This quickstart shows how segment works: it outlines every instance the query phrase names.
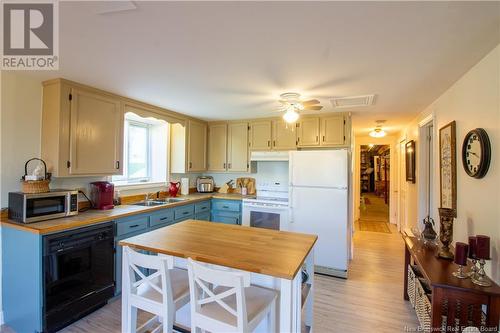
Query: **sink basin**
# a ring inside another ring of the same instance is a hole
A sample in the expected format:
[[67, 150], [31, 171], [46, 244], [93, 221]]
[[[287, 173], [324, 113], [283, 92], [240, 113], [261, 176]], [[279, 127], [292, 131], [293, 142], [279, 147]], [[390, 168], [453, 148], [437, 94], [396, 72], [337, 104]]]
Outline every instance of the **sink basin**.
[[183, 198], [168, 198], [164, 199], [165, 201], [166, 202], [171, 203], [180, 202], [188, 200], [189, 199]]
[[167, 202], [159, 200], [146, 200], [148, 201], [144, 201], [137, 203], [133, 204], [135, 205], [144, 206], [152, 206], [165, 205]]
[[136, 203], [133, 205], [146, 206], [154, 206], [165, 205], [171, 203], [180, 202], [188, 200], [189, 199], [183, 198], [164, 198], [166, 199], [161, 199], [149, 200]]

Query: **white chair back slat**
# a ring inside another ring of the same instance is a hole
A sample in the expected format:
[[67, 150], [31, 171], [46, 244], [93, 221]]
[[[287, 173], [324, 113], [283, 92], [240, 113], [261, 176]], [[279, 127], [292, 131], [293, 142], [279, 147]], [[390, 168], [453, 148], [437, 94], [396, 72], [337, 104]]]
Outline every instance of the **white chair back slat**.
[[[247, 314], [244, 293], [244, 288], [250, 280], [249, 273], [239, 271], [235, 272], [225, 269], [220, 269], [208, 267], [189, 258], [188, 261], [188, 270], [190, 282], [191, 302], [191, 316], [203, 315], [200, 312], [202, 306], [212, 303], [216, 303], [235, 318], [237, 324], [234, 328], [238, 331], [245, 331], [247, 323]], [[224, 299], [234, 295], [236, 298], [236, 308], [231, 307]], [[221, 292], [216, 294], [214, 286], [220, 287]]]
[[[173, 269], [174, 265], [173, 257], [162, 255], [150, 255], [139, 253], [128, 247], [123, 247], [124, 262], [126, 266], [123, 273], [127, 275], [123, 279], [122, 293], [127, 293], [125, 298], [127, 310], [127, 317], [133, 317], [130, 322], [122, 327], [129, 332], [136, 332], [135, 327], [136, 315], [132, 315], [131, 308], [139, 308], [163, 317], [164, 323], [163, 327], [165, 331], [171, 331], [175, 314], [175, 306], [173, 301], [171, 279], [170, 281], [169, 269]], [[142, 296], [139, 292], [142, 286], [148, 287], [161, 295], [161, 302]], [[152, 274], [146, 275], [142, 269], [154, 270]]]

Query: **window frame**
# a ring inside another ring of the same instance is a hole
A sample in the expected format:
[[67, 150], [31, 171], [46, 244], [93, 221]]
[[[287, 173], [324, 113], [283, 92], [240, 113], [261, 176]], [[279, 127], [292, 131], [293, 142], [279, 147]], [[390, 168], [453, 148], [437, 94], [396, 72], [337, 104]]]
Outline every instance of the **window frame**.
[[[152, 134], [151, 132], [152, 128], [151, 124], [134, 120], [126, 119], [127, 133], [127, 149], [126, 162], [127, 174], [126, 183], [147, 183], [152, 181]], [[130, 178], [128, 171], [130, 170], [129, 166], [130, 162], [129, 157], [130, 146], [129, 135], [130, 126], [142, 128], [145, 128], [147, 132], [146, 163], [146, 177]]]

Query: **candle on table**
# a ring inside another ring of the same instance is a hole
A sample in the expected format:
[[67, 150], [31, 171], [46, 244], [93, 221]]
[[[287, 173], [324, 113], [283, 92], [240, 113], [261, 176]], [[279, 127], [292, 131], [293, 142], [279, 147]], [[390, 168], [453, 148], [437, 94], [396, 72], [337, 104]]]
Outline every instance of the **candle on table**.
[[474, 259], [476, 258], [476, 237], [474, 236], [469, 236], [468, 241], [469, 248], [468, 255], [469, 258]]
[[455, 243], [455, 263], [462, 266], [466, 266], [467, 264], [467, 257], [469, 246], [468, 244], [460, 242]]
[[479, 259], [490, 259], [490, 237], [483, 235], [477, 235], [476, 238], [476, 257]]

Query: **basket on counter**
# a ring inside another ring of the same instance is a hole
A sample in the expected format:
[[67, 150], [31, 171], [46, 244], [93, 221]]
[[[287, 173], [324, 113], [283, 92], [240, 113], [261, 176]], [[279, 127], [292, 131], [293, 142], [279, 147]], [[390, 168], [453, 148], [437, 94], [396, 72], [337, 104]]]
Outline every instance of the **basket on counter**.
[[[22, 192], [31, 194], [36, 193], [42, 193], [50, 191], [49, 186], [51, 174], [47, 172], [47, 168], [46, 163], [42, 159], [36, 158], [32, 158], [25, 163], [25, 171], [24, 175], [21, 180], [22, 186]], [[25, 179], [28, 174], [28, 164], [35, 160], [41, 161], [44, 167], [44, 179], [40, 180], [27, 180]]]

